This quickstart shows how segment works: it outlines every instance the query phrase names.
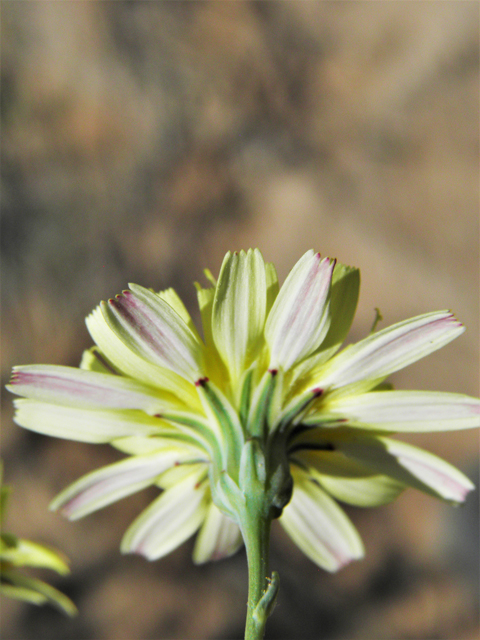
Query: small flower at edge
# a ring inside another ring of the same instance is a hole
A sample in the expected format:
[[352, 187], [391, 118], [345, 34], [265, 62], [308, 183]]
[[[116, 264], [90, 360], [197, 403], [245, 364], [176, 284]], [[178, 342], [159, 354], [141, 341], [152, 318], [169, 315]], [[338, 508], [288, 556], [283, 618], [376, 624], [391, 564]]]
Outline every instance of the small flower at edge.
[[163, 491], [131, 525], [123, 538], [122, 551], [140, 553], [151, 559], [160, 558], [198, 531], [193, 560], [199, 563], [232, 555], [242, 544], [242, 516], [253, 488], [263, 496], [271, 517], [276, 517], [297, 545], [318, 565], [332, 572], [364, 554], [360, 536], [337, 502], [367, 507], [389, 503], [409, 486], [454, 503], [462, 502], [474, 485], [453, 466], [418, 448], [391, 438], [387, 434], [474, 428], [480, 426], [480, 400], [459, 394], [381, 390], [387, 376], [440, 348], [464, 332], [461, 324], [447, 311], [428, 313], [376, 332], [340, 350], [353, 320], [359, 292], [359, 271], [308, 251], [298, 262], [280, 289], [273, 264], [265, 263], [258, 249], [226, 255], [217, 281], [207, 288], [196, 285], [203, 327], [203, 341], [180, 299], [172, 289], [158, 294], [137, 285], [94, 310], [86, 322], [96, 346], [84, 353], [80, 369], [50, 365], [16, 366], [8, 389], [23, 398], [16, 400], [16, 422], [23, 427], [52, 436], [94, 443], [108, 442], [128, 457], [89, 474], [63, 491], [50, 505], [75, 520], [153, 484]]
[[[32, 604], [41, 605], [48, 603], [70, 616], [77, 615], [77, 609], [71, 600], [61, 592], [43, 581], [25, 574], [20, 569], [25, 567], [30, 568], [46, 568], [55, 571], [61, 575], [67, 575], [70, 571], [68, 565], [63, 556], [56, 550], [29, 540], [19, 538], [4, 531], [2, 526], [2, 532], [0, 536], [0, 594], [12, 598], [25, 601]], [[0, 462], [0, 522], [5, 518], [6, 503], [11, 488], [2, 484], [3, 468]]]

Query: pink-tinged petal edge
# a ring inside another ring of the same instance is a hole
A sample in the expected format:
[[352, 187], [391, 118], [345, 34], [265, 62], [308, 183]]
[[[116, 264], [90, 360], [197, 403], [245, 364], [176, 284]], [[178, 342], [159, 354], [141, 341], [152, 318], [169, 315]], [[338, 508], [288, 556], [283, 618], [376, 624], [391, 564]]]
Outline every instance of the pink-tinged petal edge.
[[[328, 329], [329, 317], [326, 313], [326, 308], [332, 276], [336, 261], [329, 258], [322, 259], [319, 253], [310, 255], [306, 253], [287, 278], [279, 293], [267, 320], [265, 335], [271, 349], [271, 367], [279, 364], [285, 368], [289, 368], [296, 362], [306, 357], [320, 345]], [[310, 262], [308, 271], [300, 278], [299, 273], [304, 269], [303, 264]]]
[[475, 488], [473, 484], [469, 486], [463, 484], [446, 474], [431, 466], [417, 460], [412, 461], [412, 459], [401, 455], [397, 457], [399, 463], [419, 479], [425, 483], [423, 471], [435, 478], [435, 482], [431, 484], [432, 488], [440, 487], [443, 489], [442, 493], [444, 497], [460, 503], [464, 502], [469, 492]]
[[158, 400], [155, 396], [154, 392], [141, 384], [120, 376], [84, 370], [71, 367], [52, 365], [26, 365], [13, 368], [11, 379], [7, 389], [16, 395], [61, 404], [76, 406], [88, 406], [94, 408], [146, 409], [154, 404], [158, 407]]
[[[50, 506], [51, 510], [59, 509], [63, 515], [70, 519], [76, 519], [143, 489], [154, 482], [159, 475], [171, 467], [182, 463], [188, 455], [172, 450], [128, 458], [88, 474], [68, 487], [53, 500]], [[87, 511], [80, 516], [75, 515], [82, 511], [87, 505]]]
[[155, 307], [139, 297], [144, 288], [139, 288], [140, 293], [136, 294], [129, 290], [125, 290], [114, 298], [108, 299], [108, 306], [103, 306], [108, 317], [109, 312], [119, 321], [128, 332], [140, 352], [152, 362], [160, 366], [170, 368], [188, 379], [198, 376], [200, 368], [195, 355], [198, 345], [193, 335], [183, 321], [169, 305], [157, 296], [154, 299]]
[[393, 325], [371, 335], [357, 343], [348, 346], [328, 363], [316, 383], [333, 388], [343, 387], [364, 380], [371, 379], [374, 383], [388, 375], [413, 363], [445, 345], [460, 335], [464, 330], [462, 323], [457, 320], [451, 311], [439, 311], [425, 314]]

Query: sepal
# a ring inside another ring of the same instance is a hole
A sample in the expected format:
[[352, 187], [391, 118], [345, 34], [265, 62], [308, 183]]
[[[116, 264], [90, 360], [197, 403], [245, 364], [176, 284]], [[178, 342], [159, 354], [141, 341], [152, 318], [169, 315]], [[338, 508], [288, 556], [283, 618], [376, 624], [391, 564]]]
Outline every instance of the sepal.
[[257, 438], [252, 438], [247, 441], [243, 447], [240, 462], [239, 484], [240, 488], [246, 496], [254, 492], [255, 488], [260, 492], [265, 487], [267, 478], [267, 473], [265, 455]]

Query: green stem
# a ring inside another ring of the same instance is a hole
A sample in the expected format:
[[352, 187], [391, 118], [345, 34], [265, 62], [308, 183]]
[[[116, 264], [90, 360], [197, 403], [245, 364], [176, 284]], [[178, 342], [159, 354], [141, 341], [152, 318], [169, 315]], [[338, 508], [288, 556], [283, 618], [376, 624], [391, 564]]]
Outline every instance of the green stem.
[[263, 640], [266, 622], [273, 608], [278, 590], [279, 584], [278, 574], [274, 572], [270, 580], [268, 571], [269, 557], [269, 543], [271, 518], [264, 515], [265, 510], [257, 507], [260, 505], [254, 503], [251, 508], [246, 510], [242, 531], [247, 552], [249, 585], [245, 634], [245, 640]]

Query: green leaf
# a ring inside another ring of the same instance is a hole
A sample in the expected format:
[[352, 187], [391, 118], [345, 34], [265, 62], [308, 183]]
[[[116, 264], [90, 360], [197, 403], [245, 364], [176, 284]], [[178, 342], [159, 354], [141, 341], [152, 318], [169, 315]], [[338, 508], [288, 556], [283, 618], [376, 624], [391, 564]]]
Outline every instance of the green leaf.
[[17, 539], [15, 546], [1, 552], [1, 560], [8, 563], [12, 566], [26, 566], [51, 569], [62, 575], [66, 575], [71, 573], [65, 558], [59, 552], [54, 549], [26, 539]]
[[39, 605], [49, 603], [64, 613], [70, 616], [74, 616], [78, 613], [77, 609], [70, 599], [55, 588], [40, 580], [35, 578], [24, 576], [15, 570], [11, 570], [2, 572], [2, 583], [0, 586], [0, 592], [11, 597]]

